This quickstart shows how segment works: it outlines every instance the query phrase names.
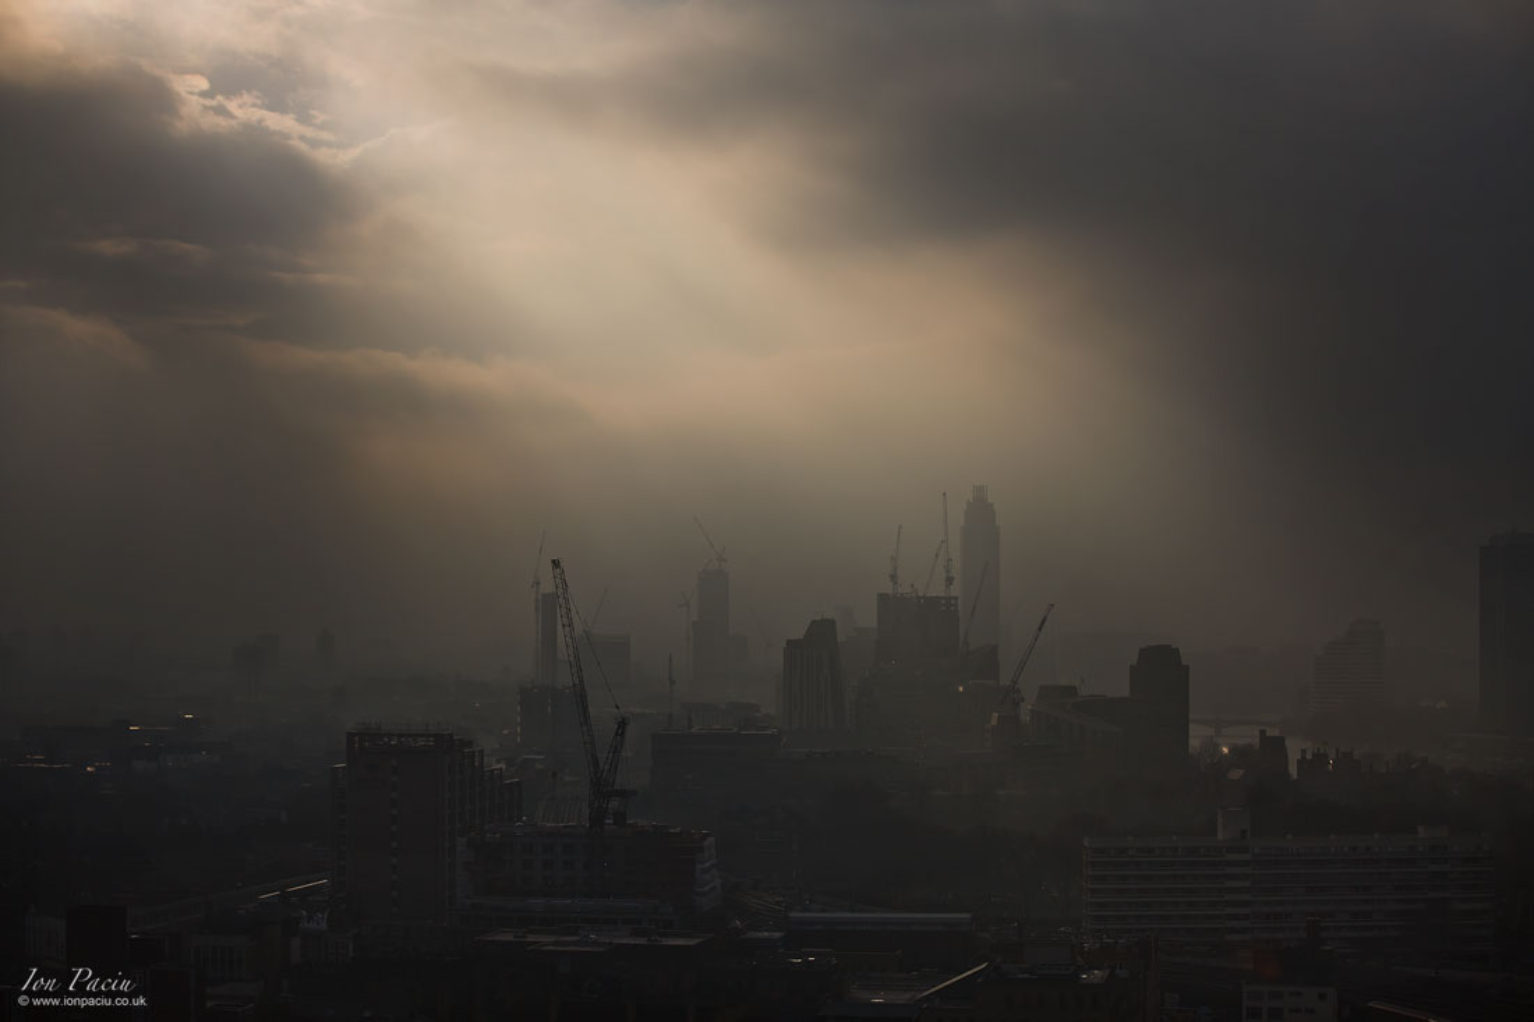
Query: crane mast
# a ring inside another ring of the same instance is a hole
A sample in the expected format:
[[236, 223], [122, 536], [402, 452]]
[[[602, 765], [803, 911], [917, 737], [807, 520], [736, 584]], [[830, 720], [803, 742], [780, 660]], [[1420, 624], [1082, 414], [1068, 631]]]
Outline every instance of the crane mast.
[[599, 758], [584, 675], [579, 653], [579, 644], [574, 611], [564, 570], [559, 558], [551, 561], [564, 641], [569, 663], [572, 688], [588, 775], [588, 827], [598, 835], [605, 825], [611, 800], [625, 793], [614, 788], [627, 726], [627, 717], [619, 716], [608, 748], [605, 762]]

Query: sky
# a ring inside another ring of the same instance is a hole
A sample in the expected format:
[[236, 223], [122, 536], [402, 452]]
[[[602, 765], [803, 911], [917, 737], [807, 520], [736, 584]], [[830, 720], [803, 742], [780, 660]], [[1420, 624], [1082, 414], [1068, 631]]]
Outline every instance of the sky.
[[1051, 628], [1155, 635], [1190, 647], [1323, 641], [1360, 615], [1381, 618], [1392, 637], [1461, 653], [1474, 648], [1476, 546], [1493, 532], [1534, 524], [1534, 203], [1534, 9], [1512, 0], [1145, 4], [1099, 0], [566, 0], [0, 0], [0, 627], [127, 629], [218, 647], [263, 631], [306, 639], [328, 625], [354, 650], [386, 640], [443, 669], [483, 670], [528, 656], [530, 588], [542, 533], [587, 608], [607, 589], [601, 629], [629, 629], [651, 663], [682, 644], [681, 595], [708, 556], [695, 515], [728, 551], [739, 630], [767, 647], [847, 603], [867, 622], [900, 524], [905, 577], [922, 582], [941, 534], [940, 493], [948, 491], [955, 537], [971, 484], [989, 484], [1003, 530], [1002, 624], [1022, 641], [1045, 602], [1059, 604]]

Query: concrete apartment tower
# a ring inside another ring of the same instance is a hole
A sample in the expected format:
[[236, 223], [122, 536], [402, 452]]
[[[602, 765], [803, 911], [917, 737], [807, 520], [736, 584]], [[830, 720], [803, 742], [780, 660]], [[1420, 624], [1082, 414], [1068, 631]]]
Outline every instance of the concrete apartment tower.
[[1190, 742], [1189, 726], [1190, 669], [1183, 661], [1178, 647], [1163, 644], [1143, 647], [1139, 650], [1137, 660], [1130, 668], [1130, 700], [1140, 718], [1146, 753], [1156, 760], [1180, 762], [1188, 756]]
[[1344, 635], [1327, 643], [1315, 660], [1311, 698], [1311, 712], [1324, 713], [1378, 708], [1384, 701], [1385, 634], [1380, 621], [1360, 619], [1351, 623]]
[[838, 734], [846, 730], [846, 696], [841, 664], [837, 625], [835, 619], [818, 619], [810, 622], [802, 638], [785, 642], [779, 698], [779, 725], [785, 733]]

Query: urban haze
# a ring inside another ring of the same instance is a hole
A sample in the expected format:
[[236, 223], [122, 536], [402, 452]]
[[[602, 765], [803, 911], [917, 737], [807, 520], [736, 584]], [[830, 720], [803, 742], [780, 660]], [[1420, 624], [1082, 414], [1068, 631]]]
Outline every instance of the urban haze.
[[1534, 8], [1504, 0], [1137, 4], [1118, 0], [0, 0], [0, 1018], [1145, 1020], [1510, 1019], [1534, 1016], [1534, 212]]

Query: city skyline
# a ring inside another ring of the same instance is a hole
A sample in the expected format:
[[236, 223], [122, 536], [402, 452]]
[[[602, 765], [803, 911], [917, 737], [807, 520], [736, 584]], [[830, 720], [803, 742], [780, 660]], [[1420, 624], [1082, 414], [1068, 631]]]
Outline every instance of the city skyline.
[[1534, 1019], [1534, 297], [1525, 268], [1534, 264], [1534, 5], [1501, 0], [1186, 0], [0, 0], [0, 857], [0, 1019], [87, 1015], [159, 1022], [634, 1018], [724, 1022], [1117, 1022]]
[[[352, 621], [356, 630], [343, 636], [351, 666], [375, 671], [392, 665], [418, 671], [537, 677], [545, 681], [563, 654], [546, 659], [537, 673], [522, 664], [533, 659], [535, 649], [558, 641], [551, 614], [541, 614], [543, 634], [535, 639], [532, 620], [511, 620], [493, 634], [464, 637], [462, 644], [412, 643], [408, 637], [386, 632], [377, 619]], [[163, 657], [182, 666], [209, 665], [224, 661], [231, 641], [237, 646], [291, 640], [329, 645], [329, 654], [313, 654], [335, 665], [337, 636], [328, 617], [315, 622], [289, 618], [290, 630], [272, 631], [252, 622], [231, 622], [228, 633], [205, 634], [188, 641], [168, 623], [129, 626], [86, 620], [29, 622], [13, 619], [3, 631], [29, 638], [36, 652], [52, 643], [83, 644], [105, 650], [132, 649], [135, 656]], [[1188, 642], [1183, 636], [1200, 633], [1195, 623], [1157, 627], [1155, 612], [1133, 615], [1121, 621], [1071, 620], [1069, 610], [1062, 633], [1074, 641], [1103, 641], [1120, 650], [1166, 641], [1209, 653], [1322, 651], [1338, 629], [1339, 621], [1320, 622], [1312, 636], [1233, 633]], [[633, 643], [635, 662], [644, 662], [651, 676], [672, 656], [680, 677], [691, 651], [694, 620], [683, 633], [676, 610], [656, 612], [653, 594], [593, 584], [598, 570], [582, 565], [580, 578], [601, 597], [584, 607], [605, 606], [603, 627], [592, 634], [595, 638], [627, 639]], [[795, 638], [796, 624], [782, 606], [766, 611], [775, 628], [762, 628], [764, 597], [750, 592], [745, 605], [752, 624], [737, 623], [735, 639], [746, 642], [753, 667], [774, 663], [784, 643]], [[1000, 621], [1002, 669], [1008, 671], [1024, 640], [1032, 593], [1004, 599]], [[850, 610], [864, 627], [873, 625], [875, 596], [888, 588], [887, 575], [879, 575], [861, 595], [812, 601], [801, 596], [797, 605], [811, 608], [805, 619], [820, 616], [827, 604]], [[1477, 640], [1457, 645], [1443, 641], [1441, 637], [1417, 634], [1391, 640], [1390, 646], [1474, 666]], [[697, 617], [696, 582], [720, 572], [706, 567], [686, 592], [692, 616]], [[1462, 696], [1474, 695], [1475, 680], [1468, 674], [1455, 680]], [[1464, 628], [1475, 628], [1481, 600], [1473, 596]], [[552, 593], [542, 593], [543, 604], [551, 605]]]
[[613, 592], [610, 612], [637, 635], [672, 634], [671, 595], [691, 587], [700, 515], [732, 553], [739, 607], [781, 638], [879, 581], [893, 525], [905, 523], [911, 568], [939, 539], [933, 494], [987, 482], [1008, 526], [1002, 617], [1058, 600], [1065, 630], [1149, 630], [1192, 647], [1316, 640], [1361, 615], [1454, 652], [1476, 647], [1474, 546], [1530, 515], [1528, 300], [1513, 273], [1530, 230], [1518, 198], [1532, 165], [1520, 107], [1529, 13], [1502, 4], [1382, 5], [1267, 20], [1215, 5], [1186, 20], [1049, 2], [1032, 5], [580, 4], [555, 16], [534, 5], [373, 3], [177, 5], [11, 0], [0, 15], [0, 120], [12, 145], [1, 192], [11, 230], [0, 256], [0, 480], [7, 494], [1, 622], [233, 636], [266, 631], [386, 636], [449, 668], [496, 662], [543, 529]]

